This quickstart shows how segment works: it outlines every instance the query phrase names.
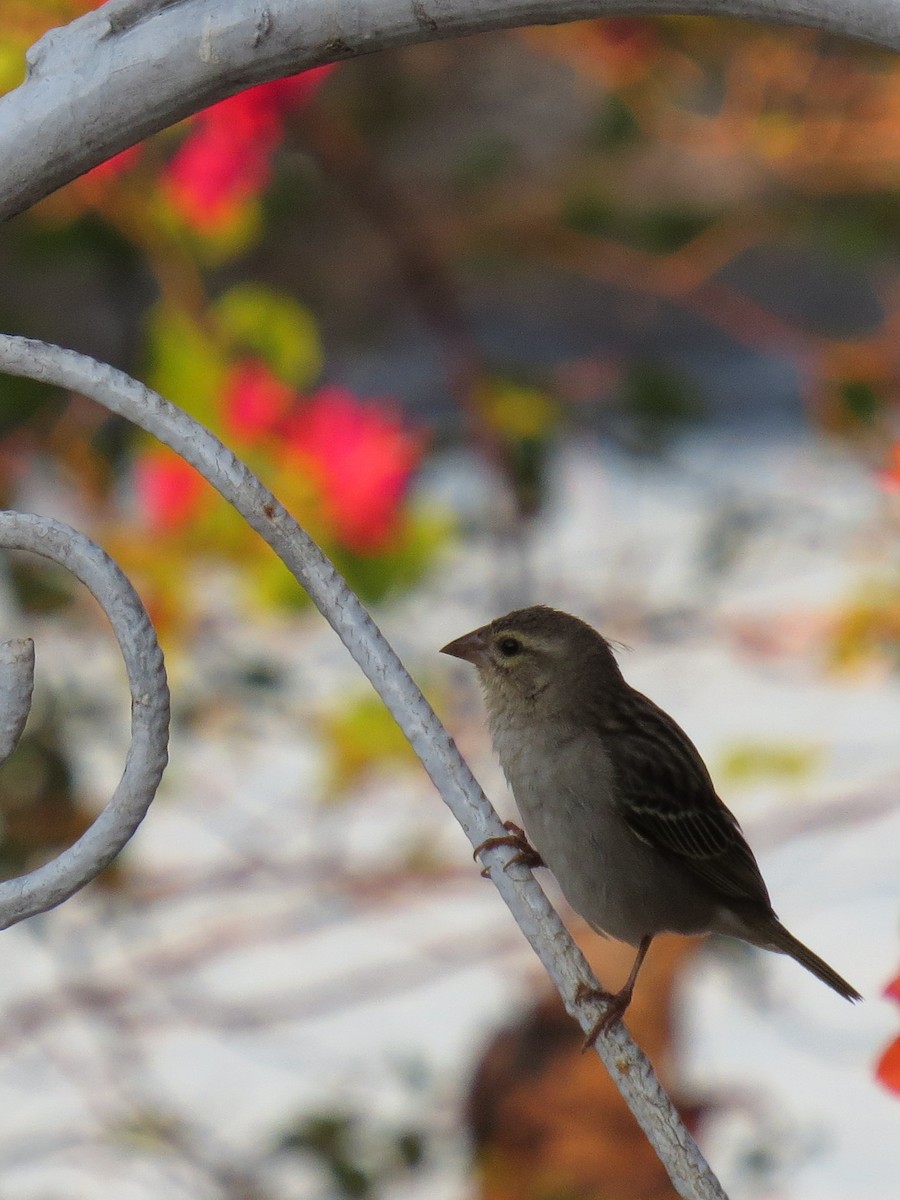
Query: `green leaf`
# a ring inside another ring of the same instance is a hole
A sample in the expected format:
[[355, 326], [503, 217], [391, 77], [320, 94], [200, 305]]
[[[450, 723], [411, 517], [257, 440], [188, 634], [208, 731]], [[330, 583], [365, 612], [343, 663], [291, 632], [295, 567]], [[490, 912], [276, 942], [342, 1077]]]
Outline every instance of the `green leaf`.
[[827, 193], [821, 196], [801, 197], [789, 195], [781, 206], [782, 215], [804, 236], [811, 238], [850, 261], [869, 263], [874, 259], [893, 253], [900, 233], [900, 194], [892, 189], [866, 195], [855, 192], [849, 195]]
[[23, 377], [3, 376], [0, 380], [0, 437], [5, 437], [17, 429], [40, 417], [45, 426], [49, 426], [58, 412], [65, 407], [66, 402], [59, 393], [38, 382]]
[[72, 603], [74, 588], [71, 576], [59, 565], [38, 563], [28, 558], [13, 557], [9, 560], [7, 581], [12, 587], [19, 607], [25, 612], [44, 616], [57, 614], [69, 607]]
[[607, 98], [589, 133], [590, 145], [600, 151], [608, 152], [622, 149], [632, 145], [641, 138], [641, 130], [631, 111], [617, 94], [611, 93]]
[[574, 231], [593, 237], [615, 240], [637, 248], [659, 254], [670, 253], [682, 247], [706, 229], [718, 218], [718, 214], [707, 210], [673, 206], [643, 210], [627, 208], [599, 190], [588, 189], [575, 193], [565, 201], [561, 216], [563, 224]]
[[218, 422], [221, 396], [228, 368], [228, 364], [222, 350], [194, 321], [187, 313], [163, 302], [152, 309], [147, 320], [148, 382], [165, 397], [184, 408], [203, 423], [215, 427]]
[[608, 197], [596, 192], [582, 192], [569, 198], [565, 201], [561, 215], [562, 223], [568, 228], [576, 232], [595, 237], [606, 237], [615, 236], [619, 233], [617, 212], [613, 203]]
[[654, 363], [641, 363], [632, 367], [624, 382], [622, 393], [622, 406], [631, 423], [631, 431], [636, 440], [636, 449], [646, 452], [658, 451], [670, 440], [681, 426], [698, 421], [705, 414], [705, 406], [698, 391], [691, 381], [672, 369]]
[[424, 1136], [420, 1130], [410, 1129], [399, 1134], [396, 1139], [396, 1145], [399, 1157], [404, 1167], [411, 1170], [418, 1168], [424, 1163], [426, 1156], [426, 1148]]
[[631, 225], [628, 240], [632, 245], [660, 254], [670, 253], [687, 244], [712, 224], [716, 217], [710, 213], [673, 207], [655, 210], [637, 216]]
[[241, 283], [222, 294], [213, 306], [218, 325], [235, 352], [251, 353], [263, 359], [280, 378], [301, 390], [309, 389], [322, 373], [323, 353], [317, 324], [311, 313], [292, 297], [278, 293], [261, 284]]
[[851, 415], [864, 424], [873, 425], [881, 407], [881, 399], [873, 386], [868, 382], [856, 380], [846, 380], [840, 384], [840, 393], [844, 406]]
[[494, 183], [508, 172], [514, 163], [516, 155], [516, 147], [510, 139], [503, 135], [480, 135], [470, 143], [454, 163], [452, 170], [452, 181], [458, 191], [465, 193], [471, 192]]

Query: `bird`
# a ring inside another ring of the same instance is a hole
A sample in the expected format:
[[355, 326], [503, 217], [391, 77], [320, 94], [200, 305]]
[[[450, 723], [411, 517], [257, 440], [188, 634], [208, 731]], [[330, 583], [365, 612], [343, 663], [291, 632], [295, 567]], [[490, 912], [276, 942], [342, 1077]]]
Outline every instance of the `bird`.
[[524, 828], [506, 821], [504, 835], [487, 839], [475, 849], [476, 856], [494, 845], [508, 844], [517, 851], [509, 861], [550, 868], [570, 906], [596, 931], [629, 944], [638, 951], [625, 984], [615, 994], [581, 983], [575, 1002], [603, 1000], [606, 1007], [584, 1040], [587, 1049], [626, 1013], [642, 965], [655, 935], [665, 932], [692, 935], [715, 933], [738, 938], [755, 946], [787, 954], [841, 996], [853, 1002], [862, 998], [859, 992], [785, 928], [776, 915], [757, 861], [735, 817], [721, 799], [697, 748], [671, 716], [626, 682], [608, 640], [582, 619], [542, 604], [515, 610], [445, 645], [440, 652], [474, 664], [483, 693], [493, 745], [516, 801]]

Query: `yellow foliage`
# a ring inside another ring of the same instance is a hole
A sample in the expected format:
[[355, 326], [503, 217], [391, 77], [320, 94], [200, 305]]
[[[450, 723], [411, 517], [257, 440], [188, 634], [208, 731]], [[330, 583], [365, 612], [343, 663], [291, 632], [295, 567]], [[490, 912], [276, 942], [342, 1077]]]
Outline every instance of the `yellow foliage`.
[[896, 667], [900, 658], [900, 580], [883, 580], [870, 583], [846, 608], [836, 622], [829, 649], [831, 662], [837, 667], [854, 669], [874, 663], [885, 663], [891, 667]]
[[417, 761], [414, 752], [380, 699], [373, 694], [360, 694], [356, 698], [348, 699], [322, 721], [321, 731], [328, 762], [328, 793], [334, 801], [370, 772], [379, 768], [413, 766]]
[[323, 353], [317, 324], [310, 311], [292, 297], [261, 284], [247, 282], [232, 287], [214, 302], [213, 310], [219, 326], [235, 350], [251, 351], [264, 360], [281, 379], [301, 390], [309, 389], [320, 376], [323, 366]]
[[509, 440], [546, 438], [556, 427], [559, 419], [558, 407], [547, 393], [533, 387], [520, 385], [505, 379], [494, 379], [480, 388], [478, 399], [484, 418], [489, 427]]
[[734, 744], [722, 757], [719, 775], [731, 782], [746, 784], [782, 780], [800, 780], [813, 774], [821, 764], [822, 754], [820, 747], [789, 742], [754, 742], [748, 741]]

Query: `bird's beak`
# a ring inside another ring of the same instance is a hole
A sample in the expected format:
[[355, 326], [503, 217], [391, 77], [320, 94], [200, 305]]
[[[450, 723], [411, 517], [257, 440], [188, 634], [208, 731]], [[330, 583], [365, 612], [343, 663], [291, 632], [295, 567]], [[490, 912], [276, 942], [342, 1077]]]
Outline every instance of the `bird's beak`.
[[444, 646], [439, 652], [465, 660], [477, 666], [484, 658], [488, 650], [487, 632], [489, 627], [485, 626], [458, 638]]

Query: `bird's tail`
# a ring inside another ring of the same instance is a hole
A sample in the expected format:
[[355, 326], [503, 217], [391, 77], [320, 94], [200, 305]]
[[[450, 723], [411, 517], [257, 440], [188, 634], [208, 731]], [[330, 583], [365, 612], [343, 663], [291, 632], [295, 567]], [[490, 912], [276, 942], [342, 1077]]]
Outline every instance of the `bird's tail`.
[[793, 958], [823, 982], [843, 997], [851, 1001], [858, 1001], [862, 999], [862, 995], [822, 959], [790, 933], [780, 922], [774, 922], [766, 931], [766, 939], [765, 948], [772, 949], [786, 954]]

